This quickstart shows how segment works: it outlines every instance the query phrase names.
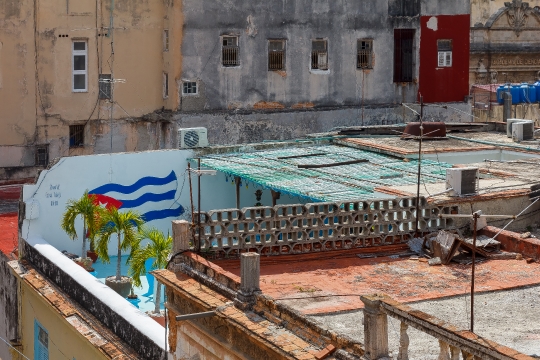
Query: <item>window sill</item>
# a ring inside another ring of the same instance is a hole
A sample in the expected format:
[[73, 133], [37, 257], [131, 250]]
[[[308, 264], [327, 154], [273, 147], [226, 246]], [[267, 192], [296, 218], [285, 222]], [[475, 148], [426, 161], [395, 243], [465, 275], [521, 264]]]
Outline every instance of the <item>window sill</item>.
[[309, 69], [310, 73], [315, 74], [319, 74], [323, 75], [326, 74], [330, 74], [330, 70], [325, 70], [313, 69]]
[[199, 95], [199, 93], [182, 93], [182, 97], [198, 97]]
[[72, 90], [72, 93], [88, 93], [88, 90]]

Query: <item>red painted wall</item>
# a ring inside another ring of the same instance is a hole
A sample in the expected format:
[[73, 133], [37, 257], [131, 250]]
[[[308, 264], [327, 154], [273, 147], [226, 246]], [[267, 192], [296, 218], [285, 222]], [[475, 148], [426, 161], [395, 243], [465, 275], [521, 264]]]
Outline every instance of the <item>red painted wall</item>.
[[[468, 82], [469, 70], [469, 57], [470, 39], [469, 35], [470, 23], [470, 15], [437, 15], [437, 31], [428, 28], [428, 23], [433, 16], [421, 16], [420, 48], [419, 81], [419, 95], [423, 96], [424, 102], [448, 102], [463, 101], [465, 96], [469, 94]], [[437, 43], [438, 39], [452, 39], [453, 46], [452, 51], [452, 67], [438, 67], [438, 54]]]

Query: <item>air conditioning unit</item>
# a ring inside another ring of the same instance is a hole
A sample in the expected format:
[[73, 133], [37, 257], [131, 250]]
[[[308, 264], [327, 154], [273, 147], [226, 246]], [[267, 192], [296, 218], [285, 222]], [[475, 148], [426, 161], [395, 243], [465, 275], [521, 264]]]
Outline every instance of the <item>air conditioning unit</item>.
[[458, 196], [476, 194], [478, 190], [478, 168], [470, 167], [465, 168], [454, 168], [446, 169], [446, 189], [452, 188], [453, 189], [450, 193], [450, 195]]
[[178, 148], [182, 149], [187, 148], [205, 147], [208, 146], [207, 129], [202, 127], [195, 128], [184, 128], [178, 129]]
[[529, 140], [534, 139], [534, 123], [531, 121], [524, 121], [522, 122], [514, 122], [512, 125], [512, 138], [514, 142], [519, 142], [523, 140]]
[[516, 119], [507, 119], [507, 136], [508, 138], [512, 138], [512, 127], [514, 123], [521, 122], [533, 122], [532, 120]]

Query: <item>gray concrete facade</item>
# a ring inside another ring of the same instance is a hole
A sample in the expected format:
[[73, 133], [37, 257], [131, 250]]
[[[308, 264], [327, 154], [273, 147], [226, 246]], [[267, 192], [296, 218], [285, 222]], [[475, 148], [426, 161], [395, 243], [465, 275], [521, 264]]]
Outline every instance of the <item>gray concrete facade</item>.
[[[417, 115], [399, 104], [417, 102], [419, 72], [420, 16], [468, 14], [470, 10], [470, 0], [447, 1], [437, 0], [396, 0], [349, 2], [330, 2], [321, 0], [233, 1], [183, 0], [184, 20], [182, 51], [182, 77], [179, 86], [186, 82], [196, 82], [198, 94], [181, 94], [179, 110], [174, 116], [179, 128], [207, 127], [210, 144], [231, 144], [300, 138], [310, 133], [330, 131], [333, 127], [401, 123], [415, 120]], [[413, 44], [413, 73], [411, 82], [394, 83], [394, 29], [415, 29]], [[433, 109], [431, 119], [439, 121], [470, 121], [470, 108], [466, 103], [454, 104], [460, 111]], [[279, 71], [269, 70], [269, 40], [285, 40], [285, 68]], [[322, 39], [327, 42], [328, 70], [312, 69], [312, 40]], [[357, 42], [361, 39], [373, 40], [372, 68], [357, 70]], [[223, 66], [223, 37], [237, 37], [239, 65], [235, 66]]]

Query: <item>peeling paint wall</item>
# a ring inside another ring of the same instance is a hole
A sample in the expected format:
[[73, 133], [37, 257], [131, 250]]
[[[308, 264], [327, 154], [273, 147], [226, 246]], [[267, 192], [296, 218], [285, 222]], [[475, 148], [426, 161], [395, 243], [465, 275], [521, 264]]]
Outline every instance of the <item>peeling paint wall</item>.
[[[314, 108], [348, 106], [358, 106], [362, 104], [394, 104], [414, 101], [417, 97], [419, 65], [419, 14], [469, 14], [469, 1], [425, 1], [421, 3], [415, 0], [413, 15], [400, 13], [398, 1], [329, 2], [320, 0], [314, 1], [253, 1], [247, 2], [184, 0], [185, 28], [182, 48], [183, 60], [182, 80], [196, 82], [201, 90], [197, 96], [183, 95], [180, 109], [185, 112], [209, 110], [238, 109], [290, 109], [301, 103], [311, 103]], [[394, 28], [416, 29], [414, 49], [414, 81], [404, 84], [393, 83]], [[268, 71], [268, 39], [282, 39], [286, 41], [285, 60], [285, 69], [281, 71]], [[222, 36], [234, 36], [238, 38], [239, 66], [228, 67], [222, 65]], [[328, 70], [311, 70], [312, 40], [319, 39], [327, 40]], [[362, 70], [356, 68], [358, 39], [373, 39], [373, 69]]]
[[[116, 1], [111, 13], [111, 0], [8, 0], [0, 2], [0, 146], [0, 167], [14, 167], [35, 166], [35, 145], [49, 144], [49, 161], [56, 157], [111, 152], [110, 135], [110, 101], [99, 98], [99, 74], [114, 74], [114, 78], [122, 81], [114, 84], [113, 139], [112, 151], [126, 151], [167, 148], [172, 146], [170, 134], [173, 124], [162, 129], [162, 110], [172, 110], [178, 108], [179, 100], [177, 83], [180, 78], [181, 55], [179, 56], [182, 28], [181, 2], [173, 1], [156, 2], [147, 0]], [[72, 92], [73, 41], [85, 41], [87, 45], [87, 92]], [[84, 147], [70, 147], [69, 125], [84, 125]], [[168, 96], [164, 96], [164, 73], [169, 75]], [[169, 30], [169, 50], [165, 51], [164, 30]], [[112, 41], [114, 45], [114, 57], [111, 46]]]

